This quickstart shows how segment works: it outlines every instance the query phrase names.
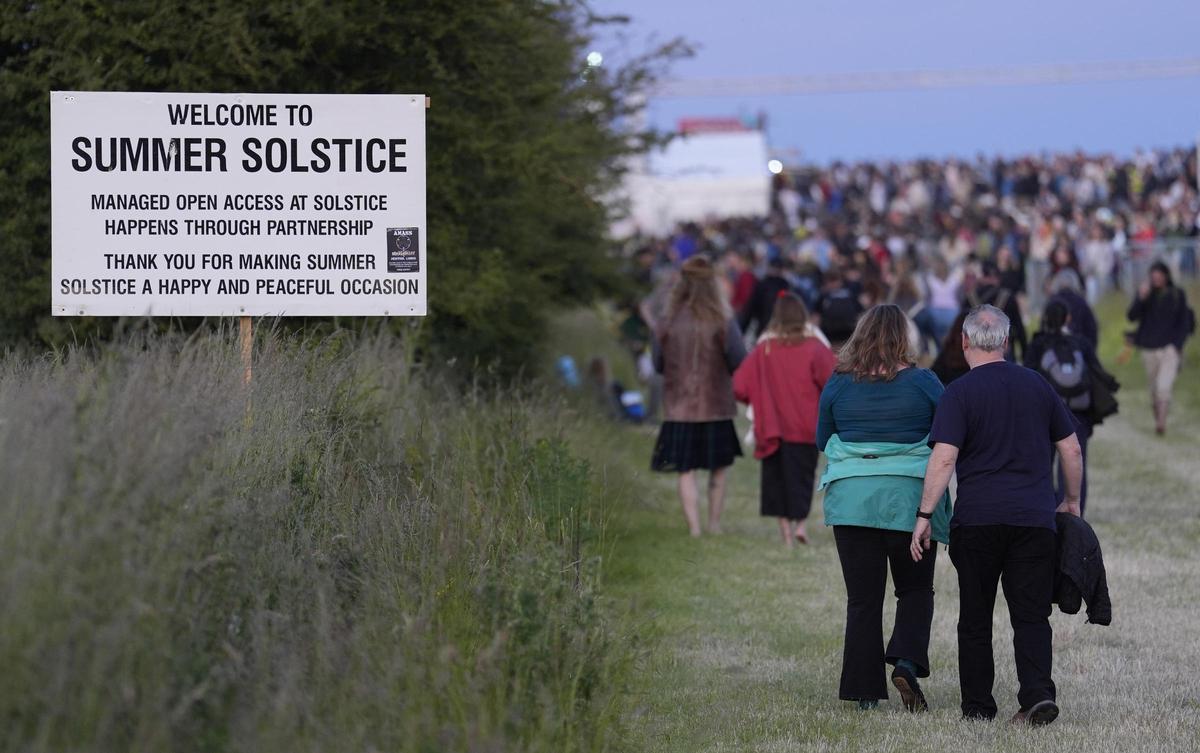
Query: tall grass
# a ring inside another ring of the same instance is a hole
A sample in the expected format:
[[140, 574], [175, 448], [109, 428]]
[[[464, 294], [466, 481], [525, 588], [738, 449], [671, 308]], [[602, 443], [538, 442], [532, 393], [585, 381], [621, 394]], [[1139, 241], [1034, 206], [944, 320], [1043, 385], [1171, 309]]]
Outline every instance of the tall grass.
[[409, 363], [404, 348], [387, 338], [336, 336], [317, 342], [270, 334], [259, 343], [252, 390], [243, 389], [236, 349], [224, 334], [194, 338], [135, 337], [97, 353], [76, 352], [41, 358], [7, 357], [0, 366], [0, 749], [16, 751], [598, 751], [613, 748], [620, 709], [618, 690], [630, 651], [597, 591], [605, 500], [612, 490], [563, 441], [561, 405], [546, 396], [453, 389]]

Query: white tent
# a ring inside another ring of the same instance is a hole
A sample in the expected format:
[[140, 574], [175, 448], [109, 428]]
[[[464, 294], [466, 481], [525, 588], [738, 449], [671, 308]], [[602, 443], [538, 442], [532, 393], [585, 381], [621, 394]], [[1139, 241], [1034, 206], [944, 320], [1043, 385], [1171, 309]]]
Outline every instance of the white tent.
[[615, 237], [626, 237], [636, 232], [657, 235], [669, 233], [680, 221], [698, 221], [711, 217], [765, 215], [769, 209], [771, 176], [767, 168], [768, 152], [764, 134], [760, 131], [687, 134], [673, 139], [665, 149], [650, 155], [626, 177], [622, 191], [629, 204], [629, 214], [612, 228]]

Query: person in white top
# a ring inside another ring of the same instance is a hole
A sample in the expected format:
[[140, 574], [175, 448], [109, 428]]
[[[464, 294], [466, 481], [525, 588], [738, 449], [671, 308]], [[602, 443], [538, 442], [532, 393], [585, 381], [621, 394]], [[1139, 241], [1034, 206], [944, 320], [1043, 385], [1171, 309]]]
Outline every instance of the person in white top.
[[925, 307], [916, 315], [915, 320], [922, 333], [935, 340], [939, 350], [961, 307], [963, 275], [962, 267], [957, 267], [952, 270], [943, 258], [935, 257], [932, 264], [932, 271], [924, 276], [924, 285], [927, 297]]
[[1097, 301], [1108, 289], [1115, 260], [1115, 251], [1112, 241], [1107, 238], [1103, 228], [1098, 223], [1094, 223], [1088, 228], [1087, 238], [1081, 245], [1080, 262], [1084, 272], [1087, 298], [1089, 304], [1095, 305]]
[[1026, 291], [1030, 314], [1039, 315], [1046, 298], [1045, 285], [1051, 270], [1050, 256], [1059, 239], [1061, 218], [1053, 218], [1048, 213], [1037, 220], [1030, 238], [1029, 256], [1026, 262]]

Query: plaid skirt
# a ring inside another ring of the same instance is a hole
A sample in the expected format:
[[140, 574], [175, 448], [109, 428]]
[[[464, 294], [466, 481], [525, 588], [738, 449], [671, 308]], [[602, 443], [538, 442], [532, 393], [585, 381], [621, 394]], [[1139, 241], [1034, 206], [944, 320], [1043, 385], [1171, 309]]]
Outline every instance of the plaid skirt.
[[696, 469], [713, 470], [729, 466], [742, 452], [733, 421], [727, 419], [708, 422], [685, 422], [667, 421], [662, 424], [653, 452], [651, 467], [654, 471], [682, 473]]

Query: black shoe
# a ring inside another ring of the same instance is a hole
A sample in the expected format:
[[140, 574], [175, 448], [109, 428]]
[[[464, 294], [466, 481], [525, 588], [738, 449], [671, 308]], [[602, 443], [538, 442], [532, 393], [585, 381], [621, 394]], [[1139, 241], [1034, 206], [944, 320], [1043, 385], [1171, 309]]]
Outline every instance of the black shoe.
[[1014, 725], [1044, 726], [1053, 722], [1059, 714], [1059, 708], [1053, 700], [1045, 700], [1035, 704], [1028, 709], [1018, 711], [1010, 721]]
[[904, 706], [909, 712], [925, 712], [929, 710], [928, 704], [915, 675], [904, 667], [896, 666], [893, 671], [891, 677], [892, 682], [899, 692]]

